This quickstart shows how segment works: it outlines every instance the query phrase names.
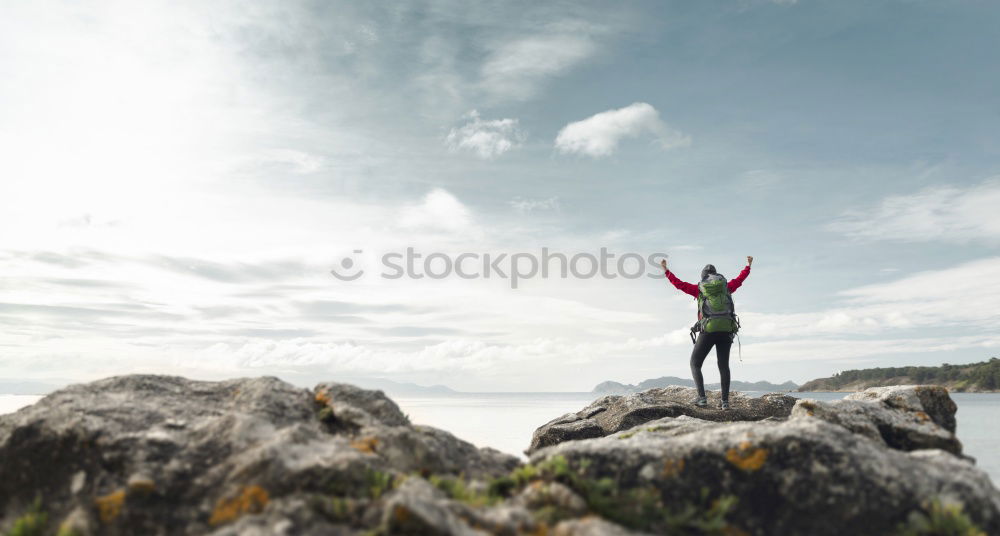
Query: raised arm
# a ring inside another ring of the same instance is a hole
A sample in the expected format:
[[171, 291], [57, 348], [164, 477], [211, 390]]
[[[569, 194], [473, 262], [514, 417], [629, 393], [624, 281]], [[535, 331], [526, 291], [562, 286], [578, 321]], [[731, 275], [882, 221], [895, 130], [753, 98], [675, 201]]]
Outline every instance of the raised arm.
[[679, 290], [696, 298], [698, 297], [699, 293], [698, 286], [690, 283], [685, 282], [679, 279], [667, 268], [665, 259], [660, 263], [665, 272], [667, 279]]
[[734, 292], [741, 286], [744, 281], [748, 276], [750, 272], [753, 258], [752, 256], [748, 256], [747, 259], [748, 262], [746, 266], [740, 273], [737, 277], [733, 279], [728, 282], [728, 289], [730, 293]]

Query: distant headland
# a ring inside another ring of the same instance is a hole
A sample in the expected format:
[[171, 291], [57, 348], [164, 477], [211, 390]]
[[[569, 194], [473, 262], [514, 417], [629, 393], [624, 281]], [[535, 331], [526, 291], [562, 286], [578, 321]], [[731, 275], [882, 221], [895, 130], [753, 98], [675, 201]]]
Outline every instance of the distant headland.
[[944, 364], [940, 366], [917, 366], [863, 369], [842, 371], [831, 377], [812, 380], [799, 387], [797, 391], [806, 392], [825, 391], [848, 392], [858, 391], [873, 387], [907, 384], [932, 384], [944, 386], [953, 392], [1000, 392], [1000, 359], [994, 357], [987, 361], [960, 365]]
[[[695, 385], [692, 379], [667, 376], [646, 380], [634, 385], [621, 383], [613, 381], [604, 381], [593, 388], [592, 394], [608, 395], [613, 394], [621, 395], [639, 392], [654, 388], [663, 388], [673, 385], [691, 387]], [[767, 381], [747, 382], [734, 380], [730, 383], [732, 391], [751, 391], [786, 392], [796, 390], [799, 386], [793, 382], [789, 381], [779, 384], [775, 384]], [[719, 389], [720, 383], [706, 384], [707, 389], [714, 390]]]

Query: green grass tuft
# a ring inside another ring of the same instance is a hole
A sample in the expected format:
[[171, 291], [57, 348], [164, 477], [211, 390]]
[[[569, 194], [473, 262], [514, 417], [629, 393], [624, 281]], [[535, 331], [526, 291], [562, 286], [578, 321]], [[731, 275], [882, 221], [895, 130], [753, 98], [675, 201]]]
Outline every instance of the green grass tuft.
[[48, 521], [48, 514], [41, 510], [41, 499], [36, 499], [29, 508], [27, 512], [17, 519], [6, 536], [41, 536], [45, 534]]
[[521, 487], [535, 480], [557, 481], [571, 488], [584, 499], [588, 507], [593, 513], [631, 529], [673, 534], [725, 534], [732, 529], [726, 518], [736, 505], [738, 499], [730, 494], [714, 498], [710, 497], [708, 488], [704, 488], [697, 499], [683, 503], [666, 503], [661, 491], [653, 486], [634, 488], [622, 488], [616, 480], [610, 477], [594, 478], [587, 476], [587, 470], [593, 462], [586, 459], [579, 460], [574, 468], [564, 456], [557, 455], [537, 464], [523, 466], [515, 470], [510, 477]]
[[428, 480], [433, 485], [444, 492], [449, 498], [460, 501], [473, 506], [490, 506], [500, 501], [503, 497], [498, 491], [498, 487], [491, 484], [485, 491], [479, 491], [471, 489], [462, 478], [458, 477], [431, 475]]
[[934, 500], [921, 511], [912, 512], [906, 522], [899, 525], [897, 529], [897, 536], [986, 536], [986, 533], [973, 523], [964, 512], [961, 504], [944, 504], [939, 500]]
[[385, 493], [395, 488], [397, 483], [396, 478], [393, 474], [371, 469], [368, 469], [365, 476], [367, 487], [367, 491], [370, 498], [377, 500]]

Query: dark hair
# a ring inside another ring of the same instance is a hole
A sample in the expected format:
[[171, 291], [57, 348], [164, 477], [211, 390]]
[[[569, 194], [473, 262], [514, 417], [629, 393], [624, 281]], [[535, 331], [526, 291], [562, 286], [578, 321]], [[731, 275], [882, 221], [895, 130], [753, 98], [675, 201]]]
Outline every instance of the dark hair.
[[703, 269], [701, 273], [701, 280], [706, 280], [709, 275], [713, 274], [717, 274], [716, 268], [711, 264], [707, 264]]

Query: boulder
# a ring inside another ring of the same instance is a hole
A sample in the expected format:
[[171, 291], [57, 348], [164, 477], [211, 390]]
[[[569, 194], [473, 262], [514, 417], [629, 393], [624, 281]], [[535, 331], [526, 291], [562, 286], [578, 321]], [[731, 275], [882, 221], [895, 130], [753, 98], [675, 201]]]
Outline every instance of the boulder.
[[362, 411], [358, 416], [358, 420], [365, 419], [365, 424], [372, 425], [380, 424], [387, 426], [406, 426], [410, 424], [409, 420], [402, 412], [396, 404], [381, 391], [363, 389], [349, 384], [328, 382], [318, 384], [314, 390], [318, 401], [333, 409], [336, 414], [355, 409]]
[[393, 495], [383, 512], [383, 526], [387, 527], [389, 533], [433, 535], [445, 536], [450, 535], [462, 536], [485, 535], [486, 532], [475, 530], [453, 511], [447, 497], [439, 490], [423, 479], [407, 479]]
[[720, 401], [720, 393], [708, 392], [709, 407], [705, 408], [696, 407], [692, 403], [697, 395], [697, 389], [677, 386], [663, 387], [623, 396], [615, 395], [601, 397], [580, 411], [564, 415], [545, 424], [534, 432], [530, 446], [525, 452], [529, 454], [541, 448], [571, 440], [601, 437], [628, 429], [634, 426], [665, 417], [691, 416], [702, 420], [724, 422], [762, 420], [768, 418], [787, 418], [797, 400], [791, 396], [775, 393], [767, 394], [757, 398], [748, 397], [736, 392], [730, 394], [730, 409], [724, 411], [717, 408]]
[[[884, 443], [888, 447], [901, 450], [940, 449], [958, 455], [962, 454], [962, 445], [954, 433], [954, 402], [950, 415], [939, 411], [937, 421], [918, 404], [914, 406], [891, 405], [883, 398], [858, 396], [842, 400], [823, 402], [807, 399], [799, 400], [792, 411], [792, 418], [814, 417], [839, 425], [855, 433]], [[894, 388], [895, 395], [912, 394], [916, 387]], [[938, 422], [951, 423], [951, 429], [946, 428]]]
[[[578, 413], [555, 420], [536, 431], [536, 440], [555, 443], [548, 447], [532, 449], [530, 460], [535, 466], [558, 463], [576, 493], [589, 498], [588, 506], [602, 508], [603, 515], [631, 529], [658, 533], [715, 528], [725, 532], [759, 534], [886, 534], [929, 523], [928, 519], [947, 517], [951, 523], [976, 526], [985, 533], [1000, 533], [1000, 494], [987, 475], [966, 458], [954, 433], [956, 406], [944, 388], [929, 386], [896, 386], [870, 389], [837, 401], [799, 400], [784, 414], [786, 400], [766, 395], [755, 413], [725, 412], [693, 408], [678, 411], [677, 406], [689, 403], [680, 387], [675, 390], [680, 400], [656, 405], [648, 402], [665, 398], [662, 393], [641, 393], [634, 399], [605, 397]], [[610, 432], [599, 438], [573, 437], [564, 430], [581, 429], [584, 422]], [[657, 411], [671, 415], [651, 420], [641, 418]], [[725, 511], [710, 512], [720, 504], [728, 505]], [[700, 510], [702, 517], [683, 517]], [[729, 422], [740, 417], [753, 422]], [[603, 412], [612, 415], [601, 422]]]
[[[721, 533], [776, 534], [890, 534], [937, 504], [960, 505], [961, 513], [988, 534], [1000, 533], [1000, 494], [986, 475], [969, 461], [942, 450], [898, 450], [827, 420], [809, 417], [737, 423], [706, 422], [689, 417], [668, 417], [607, 437], [566, 442], [535, 451], [529, 459], [535, 465], [560, 462], [575, 492], [590, 498], [588, 505], [599, 508], [602, 515], [633, 530], [667, 533], [685, 528], [716, 526]], [[711, 507], [726, 504], [725, 510], [711, 514]], [[696, 511], [709, 512], [698, 517], [683, 518]]]
[[915, 413], [922, 419], [927, 418], [953, 434], [956, 430], [956, 417], [957, 405], [950, 397], [947, 389], [943, 387], [934, 385], [901, 385], [897, 386], [874, 387], [848, 395], [844, 398], [848, 400], [871, 401], [879, 401], [892, 408]]

